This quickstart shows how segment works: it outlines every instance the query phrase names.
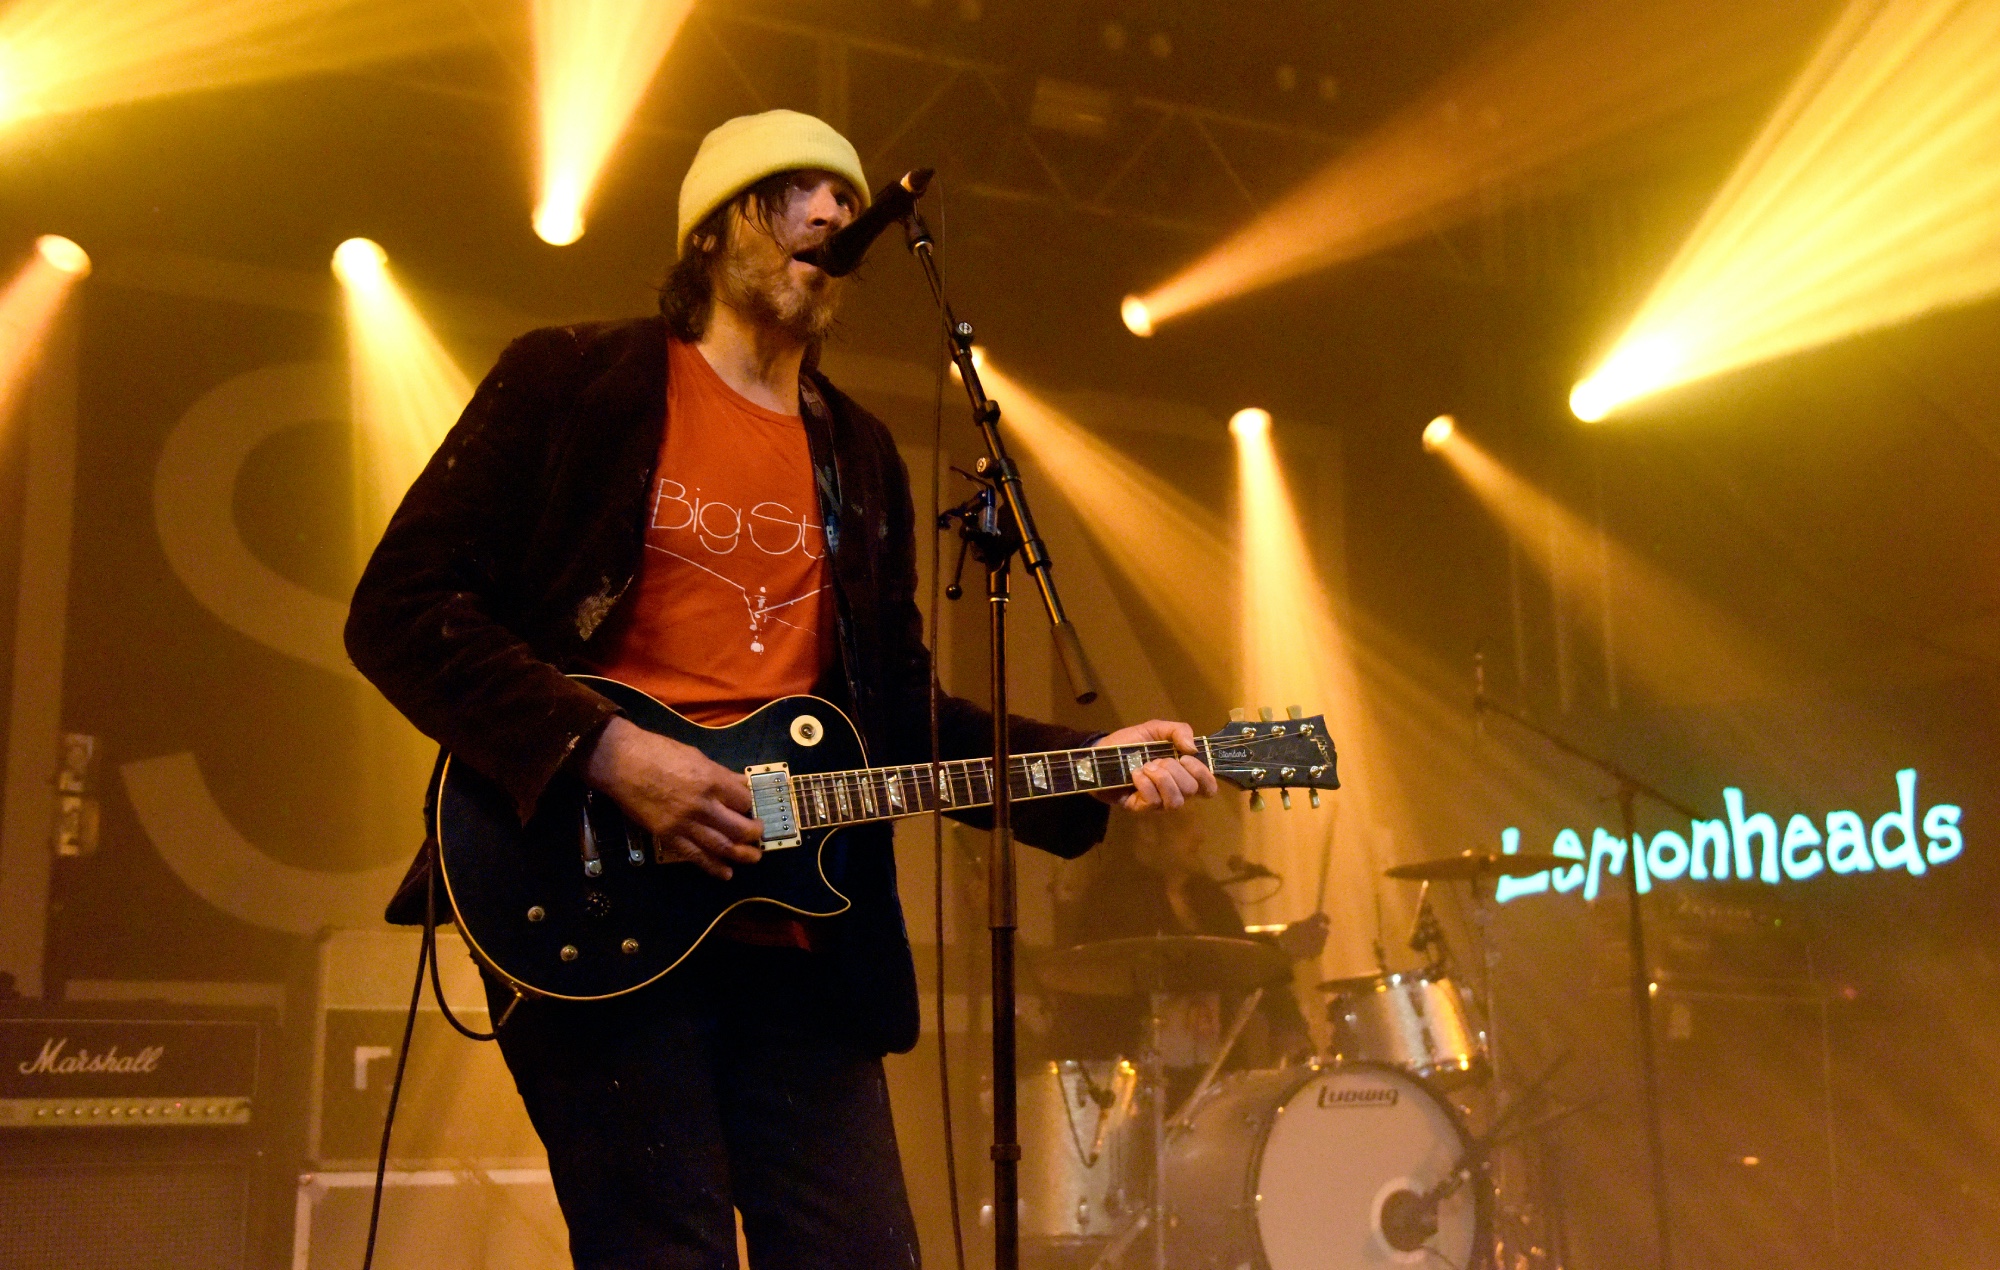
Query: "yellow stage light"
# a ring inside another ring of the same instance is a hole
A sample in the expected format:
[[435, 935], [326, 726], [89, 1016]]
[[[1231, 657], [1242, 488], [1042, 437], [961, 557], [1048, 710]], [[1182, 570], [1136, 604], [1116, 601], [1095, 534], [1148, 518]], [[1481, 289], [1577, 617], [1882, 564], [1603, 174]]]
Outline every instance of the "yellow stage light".
[[454, 0], [206, 0], [17, 0], [0, 13], [0, 127], [42, 115], [62, 114], [176, 94], [329, 71], [419, 53], [477, 37], [480, 27], [467, 5]]
[[1123, 323], [1132, 334], [1141, 337], [1150, 337], [1154, 331], [1151, 313], [1146, 302], [1136, 295], [1127, 295], [1121, 302], [1120, 312]]
[[1537, 11], [1378, 130], [1365, 137], [1241, 229], [1162, 284], [1124, 302], [1126, 325], [1138, 335], [1192, 311], [1429, 234], [1455, 220], [1493, 210], [1497, 201], [1534, 193], [1542, 175], [1592, 148], [1699, 101], [1736, 88], [1797, 47], [1789, 37], [1805, 21], [1817, 21], [1818, 0], [1771, 0], [1747, 5], [1728, 0], [1572, 0], [1566, 9]]
[[363, 237], [342, 242], [333, 255], [333, 271], [343, 286], [354, 418], [355, 526], [358, 547], [365, 552], [380, 533], [392, 511], [471, 396], [472, 385], [394, 279], [381, 246]]
[[378, 244], [367, 238], [356, 237], [343, 241], [333, 253], [333, 267], [337, 277], [344, 285], [378, 287], [386, 283], [386, 253]]
[[1422, 444], [1426, 451], [1435, 453], [1446, 447], [1452, 440], [1456, 431], [1455, 419], [1449, 415], [1441, 415], [1436, 417], [1427, 424], [1422, 433]]
[[1795, 82], [1607, 358], [1576, 387], [1571, 406], [1580, 419], [1596, 420], [1650, 394], [2000, 292], [2000, 0], [1854, 0]]
[[537, 235], [551, 245], [566, 245], [580, 238], [592, 193], [613, 150], [693, 5], [691, 0], [533, 0], [533, 17], [541, 159], [540, 189], [532, 224]]
[[1269, 431], [1272, 421], [1271, 414], [1263, 409], [1253, 407], [1240, 410], [1233, 415], [1229, 422], [1229, 428], [1233, 436], [1243, 439], [1261, 436]]
[[37, 241], [37, 251], [45, 262], [59, 271], [81, 278], [88, 275], [92, 266], [88, 254], [75, 242], [63, 236], [50, 234], [41, 236]]
[[0, 296], [0, 425], [11, 417], [20, 395], [38, 368], [47, 338], [75, 285], [88, 275], [90, 264], [87, 254], [74, 241], [55, 235], [46, 235], [37, 240], [36, 248]]

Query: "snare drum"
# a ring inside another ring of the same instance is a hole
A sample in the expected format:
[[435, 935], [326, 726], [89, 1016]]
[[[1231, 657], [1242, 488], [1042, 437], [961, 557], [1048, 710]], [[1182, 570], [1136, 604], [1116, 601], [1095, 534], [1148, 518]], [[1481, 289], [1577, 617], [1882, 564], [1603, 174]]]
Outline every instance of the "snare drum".
[[1165, 1162], [1169, 1264], [1180, 1270], [1376, 1270], [1385, 1265], [1469, 1267], [1482, 1249], [1490, 1249], [1491, 1187], [1481, 1168], [1431, 1204], [1423, 1197], [1458, 1172], [1471, 1142], [1457, 1111], [1424, 1084], [1397, 1068], [1369, 1064], [1245, 1071], [1226, 1078], [1205, 1095], [1186, 1128], [1169, 1140]]
[[1451, 979], [1414, 973], [1390, 973], [1321, 985], [1334, 993], [1326, 1006], [1332, 1029], [1329, 1057], [1338, 1062], [1365, 1061], [1395, 1065], [1447, 1088], [1483, 1080], [1488, 1072], [1486, 1037], [1471, 1021], [1460, 993]]
[[1134, 1103], [1138, 1072], [1130, 1062], [1046, 1062], [1023, 1071], [1017, 1083], [1019, 1138], [1024, 1147], [1020, 1166], [1021, 1234], [1024, 1240], [1093, 1240], [1109, 1236], [1140, 1199], [1137, 1190], [1128, 1195], [1138, 1128]]

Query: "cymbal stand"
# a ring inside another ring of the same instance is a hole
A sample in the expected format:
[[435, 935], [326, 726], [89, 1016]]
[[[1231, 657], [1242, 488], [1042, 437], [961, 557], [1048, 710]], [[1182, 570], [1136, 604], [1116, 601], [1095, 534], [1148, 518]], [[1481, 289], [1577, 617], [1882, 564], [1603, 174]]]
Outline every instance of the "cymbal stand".
[[[1641, 892], [1641, 870], [1634, 861], [1625, 870], [1628, 881], [1627, 943], [1630, 962], [1630, 993], [1647, 1141], [1659, 1270], [1672, 1270], [1671, 1218], [1667, 1182], [1658, 1068], [1652, 1012], [1650, 975], [1645, 950]], [[1636, 798], [1641, 795], [1693, 821], [1702, 815], [1608, 759], [1584, 749], [1522, 714], [1491, 701], [1483, 691], [1483, 653], [1476, 665], [1475, 716], [1492, 713], [1545, 740], [1551, 747], [1600, 771], [1615, 783], [1624, 840], [1632, 850], [1637, 842]]]
[[1167, 1088], [1164, 1055], [1164, 1021], [1162, 1010], [1165, 993], [1156, 990], [1149, 994], [1148, 1049], [1146, 1063], [1151, 1089], [1149, 1103], [1152, 1145], [1152, 1186], [1148, 1209], [1152, 1230], [1153, 1260], [1154, 1270], [1166, 1270], [1165, 1175], [1166, 1109]]

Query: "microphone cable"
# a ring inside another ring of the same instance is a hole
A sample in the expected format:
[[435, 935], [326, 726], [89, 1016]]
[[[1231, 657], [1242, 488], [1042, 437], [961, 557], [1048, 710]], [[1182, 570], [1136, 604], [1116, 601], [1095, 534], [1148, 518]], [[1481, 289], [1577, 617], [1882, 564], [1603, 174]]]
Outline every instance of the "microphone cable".
[[[944, 821], [941, 804], [932, 809], [935, 1010], [937, 1033], [939, 1087], [947, 1185], [956, 1270], [966, 1270], [966, 1254], [957, 1165], [946, 1014], [945, 875]], [[950, 361], [949, 338], [941, 334], [934, 388], [930, 490], [931, 498], [929, 628], [931, 674], [928, 688], [930, 761], [933, 790], [938, 789], [940, 773], [939, 678], [936, 656], [940, 627], [942, 507], [941, 471], [944, 465], [943, 404]], [[945, 221], [942, 183], [937, 184], [938, 237], [942, 238]]]

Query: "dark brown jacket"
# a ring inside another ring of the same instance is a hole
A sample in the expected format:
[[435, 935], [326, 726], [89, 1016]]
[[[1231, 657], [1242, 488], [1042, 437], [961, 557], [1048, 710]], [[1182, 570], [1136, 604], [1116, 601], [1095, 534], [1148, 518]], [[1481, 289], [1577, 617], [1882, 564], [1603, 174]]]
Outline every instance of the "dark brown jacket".
[[[525, 819], [553, 774], [617, 712], [608, 700], [568, 678], [630, 585], [641, 557], [648, 496], [665, 427], [666, 330], [661, 318], [536, 330], [509, 346], [403, 501], [363, 573], [345, 631], [352, 662], [425, 734], [508, 790]], [[852, 712], [876, 764], [927, 761], [930, 666], [916, 598], [914, 514], [906, 471], [885, 426], [813, 371], [801, 393], [838, 600], [839, 668], [824, 688]], [[829, 848], [831, 879], [855, 901], [851, 911], [828, 924], [829, 949], [851, 994], [863, 1041], [878, 1050], [907, 1050], [918, 1035], [914, 974], [895, 883], [888, 825], [847, 830], [844, 849]], [[1020, 840], [1069, 857], [1101, 838], [1109, 809], [1087, 796], [1024, 803], [1014, 814]], [[969, 701], [947, 696], [940, 701], [940, 750], [945, 759], [990, 753], [990, 714]], [[1012, 736], [1017, 753], [1082, 745], [1088, 738], [1064, 727], [1016, 719]]]

